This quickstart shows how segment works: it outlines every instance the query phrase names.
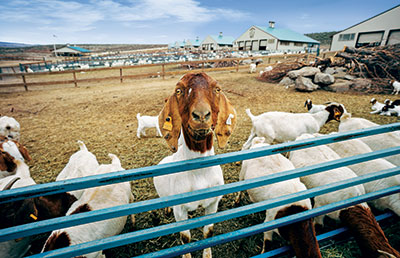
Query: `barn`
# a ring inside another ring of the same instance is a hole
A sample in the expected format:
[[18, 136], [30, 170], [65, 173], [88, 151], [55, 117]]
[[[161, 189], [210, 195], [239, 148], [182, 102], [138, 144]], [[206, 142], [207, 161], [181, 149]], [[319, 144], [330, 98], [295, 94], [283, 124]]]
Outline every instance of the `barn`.
[[218, 36], [214, 35], [208, 35], [201, 43], [201, 49], [204, 50], [216, 50], [229, 49], [233, 47], [233, 45], [234, 37], [230, 36], [225, 36], [221, 31]]
[[199, 49], [199, 48], [201, 44], [201, 42], [199, 38], [200, 37], [196, 37], [196, 39], [190, 39], [186, 40], [185, 45], [185, 49], [192, 50]]
[[82, 56], [87, 55], [91, 53], [91, 51], [80, 47], [74, 46], [70, 46], [68, 45], [54, 51], [52, 52], [58, 54], [56, 55], [67, 56]]
[[378, 46], [391, 45], [400, 43], [400, 5], [397, 6], [359, 23], [341, 31], [333, 35], [330, 50], [335, 51], [341, 50], [345, 46], [353, 47], [372, 46]]
[[275, 28], [275, 22], [270, 21], [268, 26], [252, 26], [234, 41], [235, 48], [239, 50], [252, 51], [268, 50], [285, 52], [286, 51], [293, 52], [306, 50], [310, 52], [315, 52], [318, 48], [320, 43], [317, 41], [304, 35], [285, 28]]

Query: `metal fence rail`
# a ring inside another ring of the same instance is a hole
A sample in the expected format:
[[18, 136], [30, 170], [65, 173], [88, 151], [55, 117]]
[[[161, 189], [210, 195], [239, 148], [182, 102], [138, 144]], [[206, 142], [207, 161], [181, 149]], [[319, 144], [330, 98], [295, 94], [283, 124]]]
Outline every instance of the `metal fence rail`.
[[[391, 155], [400, 154], [400, 146], [337, 160], [257, 178], [187, 193], [150, 200], [99, 210], [8, 228], [0, 230], [0, 241], [4, 241], [37, 234], [57, 229], [162, 208], [193, 201], [226, 194], [247, 189], [324, 171]], [[377, 127], [331, 135], [261, 148], [217, 155], [209, 157], [166, 164], [94, 176], [20, 188], [0, 192], [0, 204], [29, 197], [39, 196], [139, 179], [232, 162], [321, 145], [344, 140], [400, 130], [400, 123], [396, 123]], [[371, 181], [400, 174], [400, 167], [385, 170], [323, 186], [257, 203], [201, 217], [128, 233], [77, 245], [32, 256], [33, 257], [70, 257], [150, 239], [163, 235], [167, 235], [177, 232], [246, 215], [299, 200], [308, 198]], [[372, 199], [400, 192], [400, 186], [386, 189], [283, 218], [244, 229], [220, 235], [204, 240], [164, 250], [148, 255], [150, 257], [167, 257], [185, 253], [237, 239], [316, 216]]]

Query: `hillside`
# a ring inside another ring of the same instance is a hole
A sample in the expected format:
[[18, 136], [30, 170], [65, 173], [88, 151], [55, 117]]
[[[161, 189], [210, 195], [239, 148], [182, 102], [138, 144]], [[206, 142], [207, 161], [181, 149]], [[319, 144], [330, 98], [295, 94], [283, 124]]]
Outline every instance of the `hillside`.
[[312, 33], [304, 34], [307, 36], [311, 38], [320, 42], [322, 46], [323, 45], [330, 45], [332, 39], [331, 37], [335, 34], [339, 32], [337, 31], [333, 31], [329, 32], [324, 32], [316, 33]]

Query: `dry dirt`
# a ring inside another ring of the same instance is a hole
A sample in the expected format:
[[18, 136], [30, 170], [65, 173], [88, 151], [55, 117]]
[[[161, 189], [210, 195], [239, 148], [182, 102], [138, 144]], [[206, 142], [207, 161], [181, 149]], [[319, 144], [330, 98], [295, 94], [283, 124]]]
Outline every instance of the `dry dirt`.
[[[0, 93], [1, 101], [0, 114], [14, 117], [21, 123], [21, 141], [28, 149], [33, 159], [29, 164], [32, 176], [39, 184], [53, 181], [65, 165], [72, 154], [78, 150], [77, 140], [83, 140], [90, 151], [96, 155], [100, 163], [109, 163], [107, 153], [114, 153], [120, 158], [124, 168], [129, 169], [154, 165], [170, 153], [164, 140], [155, 136], [155, 130], [149, 130], [147, 136], [139, 140], [136, 136], [137, 121], [136, 114], [157, 115], [164, 104], [164, 100], [172, 91], [179, 78], [133, 80], [122, 83], [114, 82], [98, 84], [83, 85], [78, 88], [71, 87], [61, 88], [43, 88], [26, 92]], [[238, 115], [237, 128], [225, 149], [216, 149], [217, 153], [239, 151], [250, 132], [251, 122], [245, 113], [245, 108], [250, 108], [253, 114], [272, 111], [305, 112], [304, 101], [309, 98], [316, 104], [332, 101], [343, 103], [354, 116], [363, 117], [380, 124], [396, 123], [397, 118], [369, 114], [370, 110], [369, 100], [374, 97], [381, 101], [394, 96], [342, 94], [319, 91], [311, 93], [299, 93], [292, 89], [286, 90], [278, 85], [258, 82], [253, 75], [243, 72], [209, 73], [213, 78], [217, 79], [228, 97], [236, 108]], [[107, 257], [130, 257], [178, 245], [178, 235], [176, 234], [106, 251]], [[212, 248], [216, 257], [248, 257], [260, 253], [262, 244], [262, 234]], [[165, 216], [160, 210], [136, 215], [136, 225], [127, 224], [124, 233], [174, 221], [173, 216]], [[215, 231], [219, 234], [263, 222], [263, 212], [251, 215], [216, 224]], [[157, 197], [151, 178], [132, 182], [132, 191], [137, 201], [152, 199]], [[343, 245], [329, 248], [323, 251], [325, 257], [332, 257], [330, 253], [333, 249], [336, 257], [359, 257], [358, 247]], [[226, 183], [237, 181], [240, 169], [240, 164], [226, 164], [223, 168]], [[396, 233], [400, 230], [399, 222], [395, 221], [385, 232], [394, 246], [400, 249], [400, 240]], [[223, 197], [218, 210], [226, 210], [234, 207], [232, 194]], [[320, 132], [325, 133], [337, 130], [338, 122], [330, 121]], [[41, 235], [36, 240], [31, 253], [38, 252], [45, 236]], [[193, 242], [202, 238], [201, 229], [192, 230]], [[273, 243], [271, 247], [277, 247], [285, 242], [280, 240]], [[246, 199], [240, 204], [246, 204], [250, 202]], [[200, 257], [200, 253], [196, 252], [194, 257]]]

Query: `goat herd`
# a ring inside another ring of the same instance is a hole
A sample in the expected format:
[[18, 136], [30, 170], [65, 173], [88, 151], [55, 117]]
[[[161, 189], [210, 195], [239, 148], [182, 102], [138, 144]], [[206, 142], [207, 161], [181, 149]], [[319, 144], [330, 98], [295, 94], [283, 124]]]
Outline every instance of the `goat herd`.
[[[224, 148], [235, 128], [237, 116], [236, 112], [216, 81], [204, 73], [188, 73], [179, 80], [172, 95], [167, 99], [161, 113], [155, 117], [137, 115], [138, 122], [137, 137], [143, 135], [147, 127], [157, 127], [157, 135], [163, 136], [173, 154], [163, 159], [160, 164], [214, 155], [213, 137], [216, 136], [219, 147]], [[253, 127], [243, 149], [262, 147], [277, 142], [285, 142], [317, 137], [321, 127], [331, 120], [340, 121], [339, 133], [379, 125], [362, 118], [352, 118], [342, 104], [331, 102], [324, 105], [313, 105], [310, 99], [304, 104], [310, 112], [306, 113], [268, 112], [255, 116], [247, 108], [246, 113], [251, 119]], [[1, 208], [1, 228], [62, 216], [126, 204], [134, 202], [129, 181], [114, 185], [104, 186], [3, 204]], [[239, 179], [244, 180], [364, 153], [400, 145], [400, 134], [393, 132], [290, 152], [288, 158], [279, 154], [243, 161]], [[400, 217], [400, 194], [396, 194], [327, 214], [327, 216], [348, 226], [360, 247], [363, 257], [400, 257], [400, 253], [391, 246], [370, 210], [369, 205], [381, 210], [390, 209]], [[372, 160], [365, 163], [344, 167], [248, 190], [249, 198], [254, 203], [378, 171], [400, 166], [400, 155], [390, 157]], [[19, 141], [19, 124], [13, 117], [0, 117], [0, 189], [5, 190], [35, 184], [24, 161], [31, 159], [27, 150]], [[154, 185], [159, 197], [174, 195], [225, 184], [220, 165], [185, 172], [153, 177]], [[267, 210], [265, 220], [269, 221], [306, 210], [400, 184], [400, 175], [397, 175], [315, 197], [314, 204], [308, 199]], [[119, 234], [125, 226], [127, 216], [53, 231], [42, 248], [43, 252]], [[83, 142], [78, 141], [80, 149], [71, 156], [67, 164], [57, 177], [56, 181], [124, 170], [117, 156], [110, 154], [111, 164], [99, 164], [95, 156], [88, 150]], [[308, 220], [275, 230], [292, 244], [297, 257], [321, 257], [313, 221]], [[188, 212], [203, 206], [206, 214], [216, 213], [222, 196], [218, 196], [171, 207], [176, 221], [188, 220]], [[21, 257], [29, 250], [30, 238], [25, 238], [20, 241], [11, 240], [0, 244], [1, 257]], [[398, 100], [383, 104], [371, 99], [373, 113], [386, 113], [398, 109]], [[213, 236], [213, 224], [204, 226], [202, 235], [206, 238]], [[190, 230], [180, 232], [181, 243], [188, 243], [191, 239]], [[264, 233], [263, 253], [272, 237], [272, 231]], [[203, 257], [212, 257], [211, 248], [203, 249]], [[323, 215], [314, 219], [316, 224], [324, 225]], [[100, 251], [84, 257], [105, 257]], [[192, 257], [189, 253], [183, 257]]]

